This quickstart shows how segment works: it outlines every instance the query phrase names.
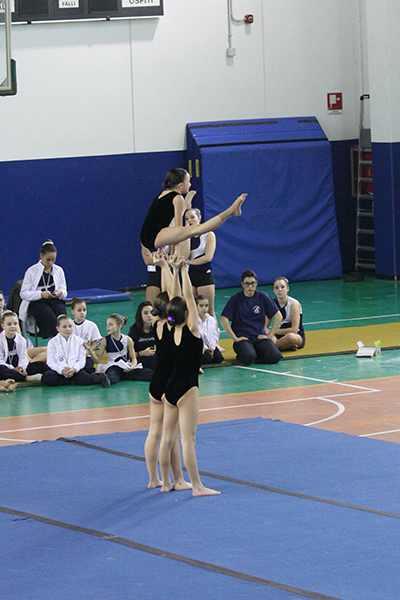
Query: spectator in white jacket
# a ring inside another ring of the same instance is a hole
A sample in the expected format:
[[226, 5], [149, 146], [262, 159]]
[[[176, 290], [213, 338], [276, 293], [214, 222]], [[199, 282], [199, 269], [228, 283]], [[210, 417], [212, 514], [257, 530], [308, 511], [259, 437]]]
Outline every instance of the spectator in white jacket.
[[197, 308], [200, 334], [203, 341], [203, 351], [202, 364], [219, 364], [224, 360], [221, 352], [218, 347], [219, 335], [217, 320], [209, 314], [209, 299], [205, 294], [201, 294], [195, 297]]
[[50, 386], [55, 386], [75, 384], [82, 385], [89, 385], [101, 383], [97, 373], [87, 373], [84, 368], [86, 361], [86, 349], [84, 345], [84, 341], [73, 333], [73, 322], [70, 316], [64, 315], [58, 316], [58, 324], [57, 326], [58, 334], [49, 341], [47, 347], [47, 364], [50, 369], [43, 374], [42, 379], [42, 384]]
[[52, 240], [46, 240], [42, 245], [39, 262], [27, 269], [21, 287], [20, 294], [22, 301], [19, 310], [19, 317], [21, 321], [25, 321], [28, 313], [34, 317], [42, 338], [54, 337], [57, 333], [57, 317], [62, 314], [66, 314], [65, 301], [67, 291], [65, 275], [63, 269], [55, 263], [57, 255], [57, 250]]

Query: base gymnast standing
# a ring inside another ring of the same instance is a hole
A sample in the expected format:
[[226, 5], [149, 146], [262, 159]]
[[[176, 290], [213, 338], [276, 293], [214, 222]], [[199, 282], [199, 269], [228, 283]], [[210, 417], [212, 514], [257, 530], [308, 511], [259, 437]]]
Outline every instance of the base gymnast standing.
[[[155, 298], [153, 312], [154, 318], [153, 325], [156, 342], [156, 351], [157, 361], [156, 368], [151, 381], [149, 390], [150, 406], [150, 422], [149, 431], [145, 443], [145, 457], [149, 478], [148, 488], [156, 488], [162, 485], [158, 472], [158, 454], [159, 444], [162, 432], [164, 411], [164, 395], [167, 383], [174, 370], [174, 363], [171, 328], [167, 325], [167, 316], [166, 311], [169, 299], [180, 292], [180, 288], [177, 270], [172, 276], [166, 261], [166, 256], [159, 250], [155, 256], [156, 263], [161, 267], [162, 275], [161, 289], [165, 288], [169, 291], [164, 291]], [[170, 461], [174, 489], [178, 491], [192, 488], [191, 484], [185, 481], [183, 476], [178, 432], [171, 446]]]
[[184, 462], [192, 485], [192, 492], [193, 496], [215, 495], [221, 492], [203, 486], [199, 474], [195, 450], [195, 438], [198, 421], [199, 407], [198, 384], [198, 376], [202, 358], [203, 344], [199, 331], [198, 317], [196, 305], [193, 295], [191, 282], [188, 274], [185, 260], [182, 256], [174, 258], [173, 267], [181, 271], [183, 297], [176, 297], [171, 300], [167, 308], [168, 320], [173, 326], [172, 338], [175, 364], [175, 369], [166, 387], [165, 394], [163, 429], [159, 455], [162, 484], [161, 492], [168, 492], [174, 488], [169, 476], [171, 450], [178, 431], [180, 431]]

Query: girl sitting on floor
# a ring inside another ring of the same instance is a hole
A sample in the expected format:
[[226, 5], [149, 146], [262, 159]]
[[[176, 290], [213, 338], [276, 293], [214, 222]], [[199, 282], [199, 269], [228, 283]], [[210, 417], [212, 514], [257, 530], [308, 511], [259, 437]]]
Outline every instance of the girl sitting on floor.
[[4, 380], [0, 381], [0, 393], [2, 392], [7, 393], [16, 389], [18, 385], [19, 384], [12, 379], [6, 379], [8, 380]]
[[203, 341], [203, 349], [202, 364], [219, 364], [223, 361], [223, 357], [218, 347], [219, 336], [217, 320], [209, 313], [209, 300], [206, 294], [201, 294], [195, 297], [197, 308], [200, 334]]
[[2, 331], [0, 335], [0, 380], [6, 380], [11, 379], [15, 382], [34, 381], [40, 381], [43, 374], [48, 368], [45, 362], [40, 362], [30, 363], [27, 354], [27, 343], [24, 337], [18, 333], [18, 318], [17, 314], [10, 310], [6, 310], [2, 313], [1, 320]]
[[[71, 311], [74, 318], [73, 323], [73, 333], [82, 339], [84, 342], [89, 343], [93, 351], [99, 346], [102, 339], [98, 326], [92, 321], [86, 319], [87, 311], [87, 306], [85, 301], [79, 298], [73, 297], [71, 304]], [[85, 370], [89, 373], [94, 373], [95, 369], [93, 360], [87, 351]]]
[[129, 336], [122, 334], [121, 330], [126, 324], [128, 318], [116, 313], [112, 313], [107, 319], [106, 327], [108, 335], [102, 339], [99, 349], [97, 353], [94, 353], [89, 343], [85, 342], [84, 344], [95, 364], [101, 362], [105, 351], [107, 354], [107, 363], [98, 365], [98, 371], [101, 383], [104, 387], [108, 387], [119, 382], [121, 380], [129, 380], [150, 381], [153, 375], [153, 371], [138, 364], [132, 340]]
[[[82, 339], [73, 334], [73, 322], [70, 316], [66, 315], [60, 315], [57, 320], [57, 328], [58, 334], [49, 341], [47, 347], [47, 362], [49, 369], [43, 374], [42, 381], [44, 385], [52, 386], [69, 385], [73, 383], [79, 385], [88, 385], [97, 384], [101, 381], [96, 373], [89, 374], [84, 369], [86, 361], [86, 351]], [[32, 365], [38, 364], [33, 361]]]
[[296, 300], [288, 295], [289, 289], [289, 280], [285, 277], [279, 277], [274, 280], [273, 288], [276, 298], [274, 301], [282, 315], [282, 320], [278, 329], [272, 339], [276, 345], [281, 350], [296, 350], [305, 347], [305, 337], [304, 328], [302, 322], [302, 305]]
[[146, 367], [154, 371], [157, 364], [157, 359], [155, 349], [155, 336], [153, 326], [153, 304], [149, 301], [145, 301], [140, 303], [137, 309], [134, 323], [129, 330], [129, 337], [132, 338], [134, 344], [134, 348], [138, 361], [140, 361], [144, 367]]

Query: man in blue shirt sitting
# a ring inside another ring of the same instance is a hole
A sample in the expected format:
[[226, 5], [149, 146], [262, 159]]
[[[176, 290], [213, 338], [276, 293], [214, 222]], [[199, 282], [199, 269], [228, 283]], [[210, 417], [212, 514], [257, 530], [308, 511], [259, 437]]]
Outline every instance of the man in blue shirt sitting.
[[[255, 361], [266, 364], [275, 364], [282, 358], [282, 354], [271, 339], [279, 327], [282, 317], [281, 313], [274, 302], [267, 293], [257, 290], [257, 277], [253, 270], [247, 270], [242, 273], [241, 279], [242, 291], [234, 294], [227, 303], [221, 314], [220, 322], [225, 331], [234, 342], [233, 347], [239, 361], [245, 365], [249, 365]], [[268, 328], [273, 318], [273, 323], [270, 330]]]

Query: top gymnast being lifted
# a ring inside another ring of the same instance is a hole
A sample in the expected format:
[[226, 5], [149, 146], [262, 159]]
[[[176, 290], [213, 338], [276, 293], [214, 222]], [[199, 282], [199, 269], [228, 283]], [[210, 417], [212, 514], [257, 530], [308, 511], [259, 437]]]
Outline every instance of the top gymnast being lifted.
[[[192, 200], [196, 192], [194, 191], [189, 192], [191, 184], [188, 172], [181, 168], [172, 168], [166, 175], [163, 185], [164, 190], [155, 198], [143, 223], [140, 238], [142, 246], [142, 253], [147, 254], [168, 245], [175, 246], [188, 239], [214, 230], [232, 216], [241, 216], [241, 206], [247, 195], [242, 193], [227, 210], [198, 225], [189, 227], [182, 226], [184, 212], [191, 208]], [[179, 247], [174, 250], [183, 252]]]

